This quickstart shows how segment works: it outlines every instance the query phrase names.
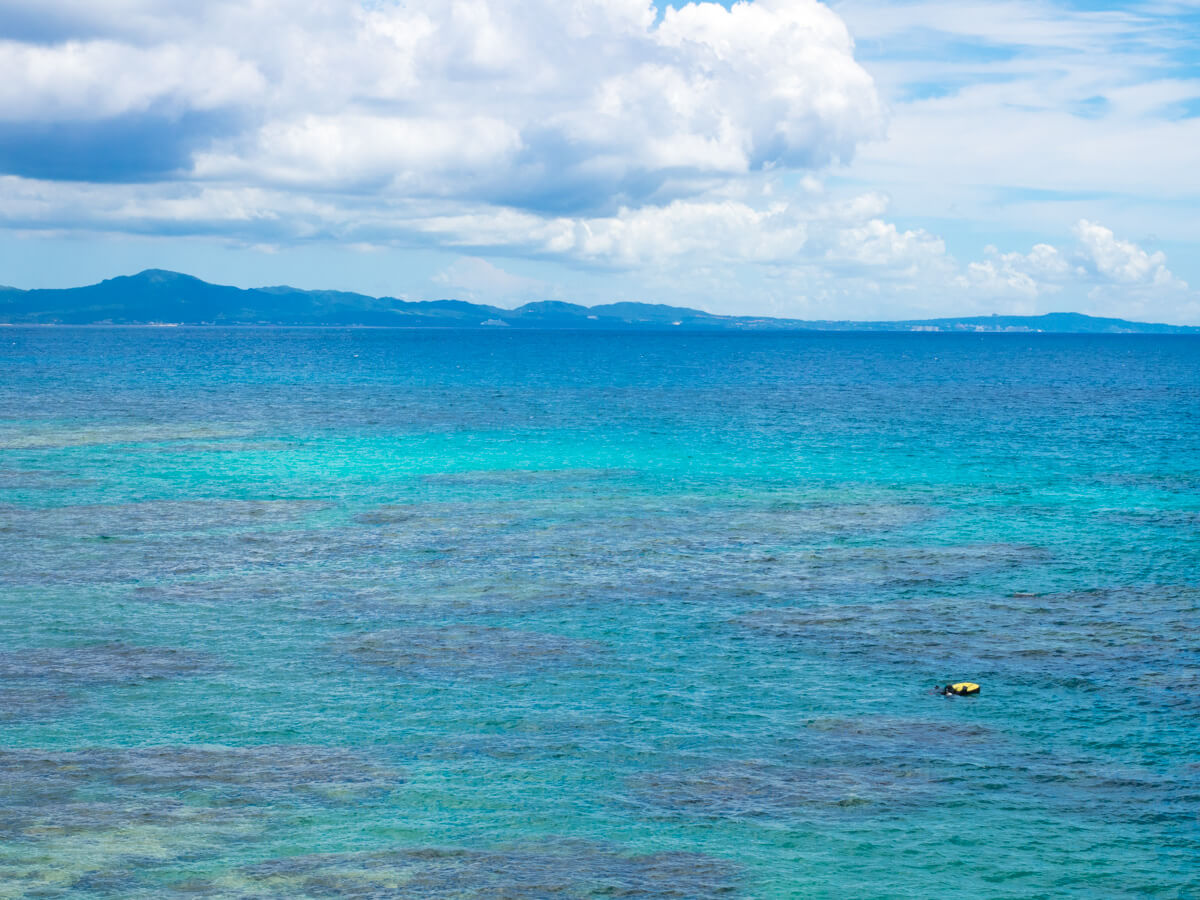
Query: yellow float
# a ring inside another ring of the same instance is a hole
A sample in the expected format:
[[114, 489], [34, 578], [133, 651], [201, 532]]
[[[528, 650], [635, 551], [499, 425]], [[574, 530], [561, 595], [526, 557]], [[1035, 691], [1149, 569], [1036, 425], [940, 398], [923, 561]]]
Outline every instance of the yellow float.
[[980, 692], [980, 685], [972, 682], [959, 682], [947, 685], [946, 692], [962, 696], [977, 694]]

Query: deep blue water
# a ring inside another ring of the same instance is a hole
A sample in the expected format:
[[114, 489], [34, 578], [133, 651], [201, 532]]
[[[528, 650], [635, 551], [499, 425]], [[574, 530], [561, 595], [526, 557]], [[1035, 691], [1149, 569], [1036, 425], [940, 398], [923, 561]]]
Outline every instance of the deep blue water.
[[[254, 329], [0, 329], [0, 897], [1194, 897], [1200, 888], [1200, 338], [1167, 336], [606, 334]], [[982, 683], [979, 697], [945, 699], [930, 690], [949, 679]]]

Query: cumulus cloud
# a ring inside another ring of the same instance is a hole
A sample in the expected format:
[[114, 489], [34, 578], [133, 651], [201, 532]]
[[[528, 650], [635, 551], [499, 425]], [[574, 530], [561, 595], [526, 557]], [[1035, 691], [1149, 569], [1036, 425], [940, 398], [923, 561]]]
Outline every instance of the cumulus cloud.
[[219, 0], [182, 5], [162, 0], [119, 0], [104, 13], [78, 0], [0, 0], [0, 11], [14, 26], [0, 46], [0, 176], [1, 215], [9, 226], [225, 235], [250, 244], [314, 239], [506, 250], [592, 266], [629, 267], [668, 264], [698, 253], [711, 262], [779, 262], [847, 243], [823, 234], [826, 221], [857, 228], [865, 210], [810, 202], [811, 184], [796, 197], [769, 197], [764, 186], [788, 172], [810, 173], [852, 157], [859, 143], [882, 134], [883, 118], [872, 80], [854, 59], [852, 41], [840, 17], [815, 0], [692, 3], [658, 13], [650, 0], [382, 0], [284, 0], [250, 4]]
[[[135, 47], [108, 40], [72, 41], [50, 47], [8, 41], [0, 41], [0, 120], [7, 122], [92, 121], [155, 109], [174, 112], [203, 111], [243, 104], [258, 97], [265, 88], [264, 79], [256, 67], [225, 47], [193, 47], [185, 49], [175, 45]], [[220, 72], [217, 78], [197, 77], [202, 72]]]
[[575, 212], [662, 203], [708, 189], [712, 181], [774, 166], [814, 168], [851, 157], [858, 142], [880, 134], [882, 117], [871, 79], [854, 60], [852, 42], [842, 20], [816, 0], [760, 0], [727, 8], [715, 3], [690, 4], [658, 18], [649, 0], [415, 0], [362, 4], [348, 0], [238, 4], [217, 0], [196, 4], [191, 13], [166, 0], [123, 0], [128, 26], [122, 34], [118, 15], [99, 16], [72, 0], [11, 1], [0, 6], [30, 37], [0, 42], [0, 122], [97, 120], [150, 111], [174, 115], [219, 109], [235, 111], [242, 128], [214, 131], [207, 143], [193, 141], [188, 178], [294, 190], [391, 192], [397, 195], [444, 197], [540, 211]]
[[1161, 296], [1188, 289], [1186, 283], [1175, 277], [1166, 266], [1166, 256], [1162, 251], [1148, 252], [1133, 242], [1117, 238], [1110, 228], [1082, 219], [1071, 229], [1078, 243], [1072, 247], [1060, 248], [1044, 243], [1037, 244], [1027, 253], [1014, 252], [1004, 253], [988, 246], [986, 259], [968, 263], [964, 271], [953, 280], [958, 287], [987, 298], [1017, 301], [1012, 310], [1035, 311], [1038, 299], [1060, 295], [1076, 301], [1085, 292], [1093, 300], [1111, 299], [1115, 293], [1126, 299], [1141, 301], [1153, 295]]
[[1002, 253], [992, 246], [986, 247], [987, 259], [968, 263], [964, 274], [957, 279], [957, 284], [988, 297], [1015, 297], [1031, 301], [1042, 295], [1060, 292], [1062, 282], [1071, 275], [1071, 267], [1066, 258], [1056, 247], [1039, 242], [1026, 255], [1019, 252]]
[[807, 239], [807, 228], [786, 203], [774, 204], [762, 209], [741, 201], [722, 200], [676, 201], [664, 207], [646, 207], [636, 210], [622, 209], [615, 216], [577, 221], [554, 237], [546, 247], [555, 252], [576, 254], [586, 259], [632, 265], [699, 255], [710, 262], [720, 260], [775, 260], [792, 256], [802, 251]]
[[238, 180], [301, 189], [384, 189], [393, 193], [462, 194], [477, 186], [481, 177], [490, 179], [495, 169], [509, 165], [521, 145], [521, 135], [503, 120], [479, 116], [460, 119], [416, 118], [393, 118], [354, 114], [331, 116], [306, 116], [299, 120], [267, 123], [257, 135], [254, 154], [250, 159], [233, 152], [199, 154], [193, 172], [206, 181]]
[[826, 258], [832, 261], [850, 262], [876, 268], [897, 267], [910, 273], [924, 264], [940, 265], [944, 260], [946, 250], [944, 241], [922, 230], [899, 230], [896, 225], [877, 218], [871, 218], [863, 223], [839, 229], [835, 233], [833, 245], [826, 252]]
[[1101, 225], [1081, 219], [1074, 228], [1075, 235], [1079, 239], [1087, 266], [1102, 278], [1118, 283], [1140, 285], [1151, 284], [1162, 287], [1179, 287], [1186, 288], [1186, 284], [1176, 279], [1166, 267], [1166, 255], [1161, 251], [1149, 253], [1134, 243], [1116, 238], [1113, 231]]
[[[375, 188], [381, 154], [345, 153], [332, 183], [323, 158], [328, 141], [357, 150], [360, 137], [434, 144], [433, 151], [392, 154], [392, 186], [408, 194], [447, 196], [539, 211], [580, 212], [665, 201], [706, 188], [709, 181], [775, 165], [816, 167], [851, 156], [857, 143], [880, 132], [880, 112], [871, 80], [853, 59], [851, 40], [839, 18], [812, 0], [773, 0], [726, 9], [712, 2], [669, 11], [657, 25], [651, 5], [637, 0], [591, 0], [569, 4], [547, 0], [462, 0], [452, 3], [427, 1], [377, 7], [356, 16], [343, 41], [355, 51], [352, 60], [323, 50], [321, 66], [337, 76], [313, 86], [307, 73], [283, 72], [269, 122], [214, 151], [269, 180], [280, 172], [298, 173], [310, 187], [343, 185], [359, 176]], [[221, 166], [201, 156], [197, 174], [221, 173]], [[322, 115], [316, 140], [306, 140], [314, 114]]]

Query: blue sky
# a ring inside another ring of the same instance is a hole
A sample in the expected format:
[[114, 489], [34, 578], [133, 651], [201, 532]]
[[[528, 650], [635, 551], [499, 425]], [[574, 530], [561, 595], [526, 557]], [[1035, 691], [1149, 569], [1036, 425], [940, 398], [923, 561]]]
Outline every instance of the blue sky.
[[696, 306], [720, 312], [870, 319], [965, 313], [1037, 313], [1063, 309], [1174, 322], [1200, 323], [1200, 176], [1200, 2], [1093, 4], [1023, 0], [855, 0], [685, 4], [627, 0], [371, 0], [176, 3], [165, 0], [0, 0], [0, 282], [21, 287], [76, 285], [149, 267], [176, 268], [217, 282], [341, 288], [411, 298], [458, 297], [508, 306], [543, 298], [592, 303], [631, 299]]

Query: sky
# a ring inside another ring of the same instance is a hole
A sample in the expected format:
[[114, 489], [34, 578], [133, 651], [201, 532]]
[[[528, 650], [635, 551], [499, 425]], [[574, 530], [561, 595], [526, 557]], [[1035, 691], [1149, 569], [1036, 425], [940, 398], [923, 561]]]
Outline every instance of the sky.
[[763, 0], [674, 4], [659, 0], [63, 0], [0, 0], [0, 283], [22, 288], [74, 286], [154, 267], [180, 270], [217, 283], [343, 289], [408, 299], [458, 298], [509, 307], [536, 300], [661, 302], [723, 313], [861, 320], [1066, 311], [1189, 324], [1200, 318], [1200, 0], [1098, 3], [1015, 0]]

